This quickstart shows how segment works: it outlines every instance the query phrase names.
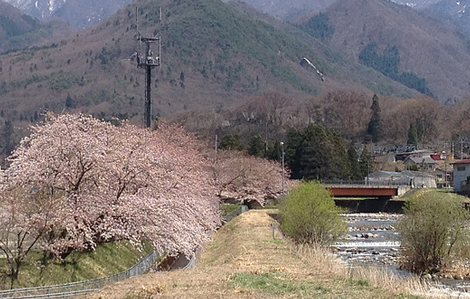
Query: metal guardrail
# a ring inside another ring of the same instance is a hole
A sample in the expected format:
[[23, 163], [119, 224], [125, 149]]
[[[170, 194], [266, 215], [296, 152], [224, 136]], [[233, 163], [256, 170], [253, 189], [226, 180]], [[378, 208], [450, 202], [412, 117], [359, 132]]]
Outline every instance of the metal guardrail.
[[[17, 289], [4, 290], [0, 290], [0, 298], [5, 299], [50, 299], [54, 298], [69, 299], [94, 291], [107, 285], [127, 279], [144, 273], [149, 270], [151, 266], [155, 264], [156, 260], [164, 255], [153, 251], [139, 261], [138, 263], [126, 270], [115, 274], [100, 278], [81, 281], [57, 285], [53, 285], [40, 287], [33, 287]], [[248, 206], [242, 205], [227, 215], [223, 217], [223, 221], [227, 222], [248, 210]], [[183, 269], [193, 268], [196, 263], [196, 253], [190, 257], [188, 264]]]
[[183, 267], [184, 270], [189, 269], [193, 269], [195, 267], [197, 259], [196, 254], [193, 254], [190, 259], [187, 265]]
[[378, 186], [410, 186], [410, 181], [411, 180], [407, 179], [387, 180], [379, 181], [371, 179], [369, 181], [363, 180], [327, 180], [321, 181], [322, 184], [327, 185], [357, 185]]
[[222, 221], [226, 223], [227, 222], [228, 222], [232, 219], [245, 212], [248, 211], [248, 206], [244, 205], [241, 205], [226, 215], [222, 217]]
[[73, 298], [91, 292], [104, 286], [142, 274], [149, 270], [151, 266], [155, 264], [156, 260], [162, 256], [162, 254], [152, 251], [136, 264], [128, 269], [124, 271], [115, 274], [100, 278], [81, 281], [57, 285], [53, 285], [40, 287], [35, 287], [16, 289], [4, 290], [0, 290], [0, 298], [30, 299], [31, 298], [59, 298], [66, 299]]

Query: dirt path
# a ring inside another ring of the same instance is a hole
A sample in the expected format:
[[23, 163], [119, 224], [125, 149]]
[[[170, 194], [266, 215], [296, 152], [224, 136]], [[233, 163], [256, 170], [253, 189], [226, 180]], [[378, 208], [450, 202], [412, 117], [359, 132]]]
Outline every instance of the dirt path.
[[[273, 239], [272, 225], [279, 227], [277, 221], [269, 215], [274, 211], [264, 210], [252, 210], [241, 215], [230, 222], [215, 234], [212, 240], [206, 244], [199, 258], [195, 269], [169, 272], [152, 273], [136, 277], [104, 288], [81, 298], [239, 298], [397, 298], [397, 297], [388, 291], [371, 286], [367, 281], [342, 278], [343, 267], [331, 257], [313, 254], [301, 259], [294, 245], [283, 238], [278, 229], [275, 230], [275, 239]], [[404, 296], [399, 298], [409, 298]]]

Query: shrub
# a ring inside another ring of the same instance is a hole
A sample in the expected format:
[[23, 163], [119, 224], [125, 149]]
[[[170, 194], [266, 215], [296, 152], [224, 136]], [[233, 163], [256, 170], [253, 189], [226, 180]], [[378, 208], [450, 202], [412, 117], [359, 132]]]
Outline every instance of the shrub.
[[468, 229], [466, 228], [469, 218], [469, 214], [463, 207], [461, 197], [453, 194], [434, 191], [422, 192], [411, 198], [405, 205], [405, 216], [400, 222], [398, 226], [401, 234], [402, 256], [402, 262], [404, 267], [416, 273], [432, 273], [439, 272], [442, 267], [449, 266], [450, 262], [463, 256], [463, 251], [464, 245], [468, 243]]
[[290, 192], [286, 199], [281, 205], [282, 228], [285, 234], [293, 239], [296, 243], [313, 243], [323, 245], [330, 244], [339, 237], [346, 232], [346, 226], [339, 214], [341, 212], [340, 208], [336, 206], [334, 201], [329, 192], [319, 183], [313, 181], [305, 183]]
[[331, 38], [335, 31], [334, 27], [329, 24], [329, 19], [327, 15], [323, 13], [318, 13], [320, 14], [316, 15], [309, 19], [307, 23], [300, 26], [300, 28], [307, 32], [309, 34], [316, 38], [319, 38], [323, 40]]

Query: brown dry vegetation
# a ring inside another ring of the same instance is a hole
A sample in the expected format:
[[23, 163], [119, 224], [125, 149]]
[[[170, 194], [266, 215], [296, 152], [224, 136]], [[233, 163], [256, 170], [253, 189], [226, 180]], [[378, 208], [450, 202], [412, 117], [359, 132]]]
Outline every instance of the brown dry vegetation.
[[[346, 58], [331, 48], [342, 36], [340, 30], [343, 23], [334, 24], [337, 29], [330, 44], [322, 43], [296, 28], [255, 15], [239, 11], [230, 5], [211, 0], [197, 1], [159, 1], [165, 14], [162, 24], [158, 24], [158, 6], [151, 0], [142, 0], [123, 8], [113, 16], [88, 29], [45, 41], [45, 46], [0, 55], [0, 127], [7, 119], [15, 125], [15, 141], [29, 133], [24, 128], [32, 122], [38, 122], [44, 110], [84, 112], [106, 120], [112, 117], [130, 118], [133, 123], [142, 123], [144, 84], [144, 71], [129, 59], [136, 50], [136, 6], [139, 10], [139, 30], [146, 35], [152, 35], [161, 29], [163, 53], [162, 67], [154, 71], [153, 116], [168, 116], [185, 123], [187, 128], [212, 138], [216, 134], [237, 133], [247, 140], [254, 135], [268, 136], [269, 142], [282, 139], [289, 128], [300, 128], [311, 121], [335, 128], [345, 137], [356, 142], [361, 141], [371, 115], [370, 106], [373, 93], [412, 97], [419, 97], [418, 92], [413, 91], [373, 70], [355, 62], [359, 48], [355, 47], [351, 57]], [[419, 98], [409, 99], [379, 96], [386, 129], [386, 142], [401, 144], [406, 142], [408, 126], [418, 118], [430, 120], [435, 130], [420, 140], [420, 144], [436, 140], [449, 140], [451, 135], [459, 135], [466, 125], [466, 114], [456, 109], [440, 112], [445, 109], [435, 100]], [[325, 81], [321, 81], [315, 73], [300, 66], [299, 60], [306, 56], [325, 74]], [[361, 36], [346, 35], [349, 39], [345, 51], [360, 41]], [[270, 101], [272, 94], [281, 94], [289, 100], [278, 104]], [[349, 17], [343, 21], [357, 22], [352, 15], [356, 11], [349, 7]], [[377, 15], [391, 13], [388, 6], [384, 5]], [[241, 114], [249, 115], [258, 112], [258, 118], [246, 120]], [[374, 1], [365, 1], [371, 11], [375, 6]], [[269, 127], [265, 126], [264, 116], [268, 116]], [[336, 22], [333, 14], [330, 22]]]
[[205, 247], [199, 258], [195, 269], [169, 272], [152, 273], [133, 278], [104, 288], [81, 298], [238, 298], [406, 298], [415, 298], [407, 294], [422, 287], [417, 281], [399, 280], [389, 274], [375, 270], [350, 271], [325, 250], [308, 247], [296, 247], [283, 237], [279, 230], [275, 230], [275, 239], [273, 239], [271, 225], [279, 227], [279, 223], [272, 217], [276, 212], [265, 210], [252, 210], [236, 218], [219, 230]]
[[434, 19], [421, 15], [417, 11], [403, 5], [400, 6], [390, 1], [364, 0], [349, 0], [347, 1], [338, 1], [326, 9], [330, 24], [335, 30], [329, 44], [346, 55], [357, 59], [360, 53], [368, 43], [374, 43], [378, 45], [380, 54], [388, 46], [396, 46], [400, 54], [399, 70], [406, 72], [412, 72], [426, 79], [429, 87], [442, 104], [448, 100], [458, 100], [469, 95], [469, 84], [470, 78], [468, 58], [470, 54], [465, 40], [455, 33], [455, 29], [438, 22]]
[[[294, 28], [279, 30], [267, 23], [250, 17], [231, 6], [214, 1], [174, 1], [162, 0], [157, 2], [145, 0], [127, 6], [109, 18], [90, 28], [72, 33], [65, 37], [43, 41], [46, 46], [0, 55], [0, 108], [10, 121], [29, 121], [36, 113], [46, 109], [58, 112], [64, 109], [77, 110], [107, 117], [125, 115], [131, 117], [142, 113], [145, 80], [144, 71], [136, 68], [136, 63], [129, 60], [136, 49], [136, 7], [139, 7], [139, 30], [145, 35], [162, 34], [162, 67], [154, 71], [154, 115], [167, 115], [176, 111], [202, 107], [223, 107], [248, 96], [262, 94], [271, 89], [278, 90], [297, 100], [322, 91], [330, 91], [342, 87], [364, 88], [365, 83], [373, 80], [401, 94], [412, 96], [417, 94], [396, 82], [392, 81], [361, 65], [341, 58], [324, 45], [312, 40]], [[302, 57], [309, 57], [326, 75], [325, 83], [317, 75], [299, 65]], [[165, 13], [162, 24], [158, 23], [158, 9], [160, 5]], [[67, 95], [73, 100], [66, 108]]]

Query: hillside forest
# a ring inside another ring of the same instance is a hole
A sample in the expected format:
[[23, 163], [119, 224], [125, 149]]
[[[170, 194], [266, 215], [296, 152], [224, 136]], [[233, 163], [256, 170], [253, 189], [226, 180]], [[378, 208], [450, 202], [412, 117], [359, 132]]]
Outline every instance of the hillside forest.
[[[139, 247], [148, 240], [158, 251], [173, 255], [194, 253], [220, 226], [219, 203], [224, 200], [259, 206], [282, 195], [295, 180], [362, 180], [378, 167], [373, 158], [383, 154], [426, 148], [439, 152], [459, 148], [469, 156], [470, 120], [470, 43], [447, 27], [430, 29], [431, 21], [408, 8], [380, 0], [340, 0], [323, 12], [287, 23], [258, 12], [238, 1], [227, 3], [217, 0], [137, 0], [124, 7], [108, 18], [83, 30], [41, 25], [16, 11], [4, 19], [0, 13], [0, 33], [10, 42], [0, 44], [0, 201], [0, 250], [7, 258], [3, 276], [19, 281], [21, 267], [28, 254], [37, 249], [43, 256], [38, 268], [52, 260], [63, 260], [74, 251], [92, 252], [103, 243], [126, 240]], [[151, 129], [143, 127], [145, 72], [136, 66], [143, 52], [147, 59], [158, 59], [161, 65], [154, 69], [149, 84], [152, 89]], [[159, 36], [158, 53], [143, 48], [141, 35]], [[406, 30], [413, 20], [418, 20], [419, 35]], [[392, 25], [381, 29], [376, 26], [384, 18]], [[411, 63], [424, 57], [433, 63]], [[412, 41], [420, 41], [414, 50]], [[360, 28], [352, 33], [347, 28]], [[431, 43], [437, 47], [427, 51]]]
[[[136, 68], [135, 54], [142, 46], [135, 42], [137, 29], [146, 34], [161, 34], [164, 57], [161, 67], [154, 71], [152, 116], [157, 127], [160, 119], [184, 125], [187, 130], [195, 133], [212, 147], [216, 139], [220, 148], [235, 148], [254, 155], [280, 160], [280, 142], [284, 142], [288, 161], [297, 160], [291, 148], [298, 147], [319, 134], [325, 137], [331, 145], [319, 146], [329, 154], [336, 152], [324, 149], [340, 147], [341, 156], [353, 148], [360, 157], [365, 144], [371, 150], [379, 146], [386, 150], [399, 150], [400, 146], [428, 147], [440, 152], [444, 142], [466, 149], [470, 98], [462, 97], [448, 101], [434, 95], [443, 93], [421, 75], [422, 71], [404, 68], [404, 63], [408, 63], [407, 49], [397, 41], [384, 46], [387, 41], [374, 38], [365, 44], [352, 36], [346, 48], [352, 48], [356, 61], [347, 57], [337, 45], [344, 36], [344, 18], [338, 17], [344, 12], [356, 13], [355, 0], [350, 0], [293, 24], [283, 23], [256, 12], [248, 12], [249, 8], [239, 3], [226, 4], [216, 0], [184, 1], [159, 1], [162, 10], [151, 1], [144, 0], [132, 3], [105, 20], [90, 28], [62, 35], [51, 35], [50, 39], [21, 50], [11, 49], [0, 56], [0, 143], [3, 166], [7, 166], [6, 158], [22, 138], [30, 134], [29, 126], [41, 122], [47, 112], [81, 112], [112, 123], [127, 120], [134, 124], [142, 124], [143, 99], [145, 82], [143, 71]], [[361, 4], [364, 9], [381, 9], [370, 21], [382, 14], [395, 15], [397, 11], [403, 11], [407, 22], [418, 13], [393, 4], [372, 0]], [[302, 162], [289, 162], [295, 178], [301, 176], [295, 171]], [[331, 177], [361, 177], [333, 171]], [[355, 13], [349, 21], [353, 24], [361, 20]], [[316, 173], [306, 177], [322, 178], [323, 174]], [[373, 30], [369, 23], [364, 23], [364, 30]], [[188, 24], [193, 28], [191, 32], [185, 30]], [[301, 64], [308, 60], [316, 72], [309, 65]], [[7, 23], [6, 28], [18, 25]], [[306, 152], [318, 152], [312, 148]]]
[[[248, 97], [228, 109], [202, 108], [176, 113], [167, 117], [169, 121], [182, 125], [189, 131], [194, 132], [209, 145], [213, 147], [216, 137], [219, 148], [241, 150], [253, 155], [280, 161], [281, 157], [280, 142], [285, 142], [286, 158], [289, 162], [296, 156], [293, 152], [307, 142], [319, 148], [312, 153], [317, 161], [326, 161], [324, 155], [338, 154], [332, 160], [347, 156], [348, 150], [353, 148], [359, 157], [365, 144], [369, 144], [367, 148], [382, 148], [386, 151], [401, 151], [400, 146], [409, 145], [420, 148], [429, 148], [438, 151], [443, 150], [443, 142], [453, 143], [458, 149], [462, 143], [465, 152], [468, 133], [468, 125], [470, 109], [470, 101], [464, 101], [451, 107], [444, 107], [434, 99], [425, 97], [410, 99], [371, 96], [367, 93], [353, 90], [345, 90], [328, 93], [317, 97], [313, 96], [301, 101], [289, 97], [279, 92], [271, 91], [261, 96]], [[27, 131], [13, 125], [13, 121], [5, 119], [1, 132], [1, 144], [4, 157], [10, 154], [20, 139]], [[339, 178], [363, 178], [367, 171], [354, 174], [331, 171], [330, 166], [313, 175], [299, 175], [296, 171], [299, 161], [289, 164], [294, 178], [326, 179]], [[20, 122], [24, 124], [40, 122], [44, 116], [39, 111]], [[380, 126], [377, 130], [370, 126], [375, 120]], [[376, 99], [377, 110], [373, 110], [373, 98]], [[114, 124], [120, 120], [116, 118], [107, 120]], [[347, 169], [340, 164], [337, 169]], [[323, 137], [326, 143], [319, 142]], [[312, 160], [307, 163], [317, 163]]]
[[[459, 144], [468, 137], [467, 120], [470, 107], [469, 99], [465, 96], [449, 101], [433, 95], [440, 94], [418, 70], [403, 68], [409, 59], [402, 44], [397, 42], [383, 46], [386, 41], [372, 40], [354, 49], [355, 62], [337, 47], [338, 39], [344, 38], [343, 24], [338, 15], [339, 11], [355, 12], [353, 0], [294, 24], [281, 23], [264, 15], [255, 13], [239, 3], [226, 4], [216, 0], [184, 1], [162, 1], [163, 17], [152, 1], [139, 1], [132, 3], [98, 24], [83, 30], [56, 36], [23, 50], [9, 50], [0, 56], [0, 143], [3, 162], [22, 137], [29, 135], [29, 125], [41, 122], [47, 112], [81, 112], [106, 121], [128, 120], [134, 124], [142, 124], [142, 117], [145, 76], [132, 57], [141, 46], [135, 42], [137, 25], [143, 34], [162, 34], [163, 65], [154, 71], [152, 117], [181, 124], [213, 146], [216, 136], [220, 143], [226, 135], [240, 140], [238, 148], [262, 155], [249, 146], [257, 142], [264, 144], [264, 157], [278, 157], [278, 143], [282, 141], [289, 147], [288, 140], [293, 131], [303, 132], [311, 123], [341, 137], [345, 151], [353, 146], [359, 156], [364, 144], [373, 143], [390, 148], [408, 144], [410, 127], [417, 137], [409, 142], [420, 147], [440, 148], [443, 142]], [[363, 9], [381, 8], [380, 14], [404, 10], [408, 15], [415, 16], [415, 12], [375, 0], [365, 3]], [[376, 111], [383, 129], [378, 135], [371, 134], [369, 124], [373, 115], [373, 97], [380, 111]], [[305, 56], [321, 75], [300, 64]], [[351, 36], [349, 47], [360, 42]], [[367, 23], [364, 28], [375, 28]]]

